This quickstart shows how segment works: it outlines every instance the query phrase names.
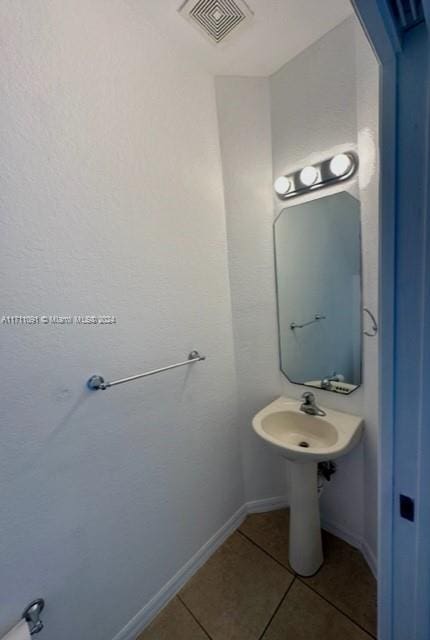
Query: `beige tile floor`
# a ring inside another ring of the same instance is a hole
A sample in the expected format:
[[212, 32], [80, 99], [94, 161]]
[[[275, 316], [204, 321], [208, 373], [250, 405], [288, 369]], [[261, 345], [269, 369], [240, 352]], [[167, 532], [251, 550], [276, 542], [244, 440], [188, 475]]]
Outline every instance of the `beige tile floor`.
[[310, 578], [299, 578], [288, 565], [288, 510], [279, 510], [266, 513], [250, 515], [184, 587], [136, 640], [346, 640], [370, 640], [376, 637], [376, 583], [360, 552], [332, 535], [323, 532], [325, 562], [317, 575]]

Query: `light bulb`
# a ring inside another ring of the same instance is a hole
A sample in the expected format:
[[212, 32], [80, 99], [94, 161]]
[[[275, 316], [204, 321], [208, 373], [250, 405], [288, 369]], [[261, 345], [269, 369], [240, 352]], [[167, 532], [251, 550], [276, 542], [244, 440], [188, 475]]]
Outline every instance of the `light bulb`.
[[318, 178], [318, 170], [313, 166], [308, 166], [301, 170], [300, 175], [300, 180], [302, 184], [308, 187], [314, 185]]
[[285, 195], [290, 191], [292, 184], [290, 179], [284, 176], [279, 176], [276, 180], [274, 184], [274, 188], [277, 194], [283, 196]]
[[337, 177], [341, 177], [350, 171], [352, 167], [352, 160], [350, 156], [346, 154], [342, 153], [335, 156], [331, 159], [329, 167], [332, 174]]

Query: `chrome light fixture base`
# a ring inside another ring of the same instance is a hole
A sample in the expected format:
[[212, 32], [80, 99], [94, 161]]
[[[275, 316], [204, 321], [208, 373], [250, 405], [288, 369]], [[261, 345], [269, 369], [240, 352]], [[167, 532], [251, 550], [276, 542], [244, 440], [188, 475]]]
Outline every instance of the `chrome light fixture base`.
[[[358, 167], [358, 157], [355, 152], [349, 151], [335, 155], [321, 162], [309, 165], [294, 172], [278, 178], [275, 182], [275, 192], [280, 200], [284, 200], [346, 180], [352, 177], [355, 173]], [[288, 191], [279, 187], [284, 185], [289, 185]]]

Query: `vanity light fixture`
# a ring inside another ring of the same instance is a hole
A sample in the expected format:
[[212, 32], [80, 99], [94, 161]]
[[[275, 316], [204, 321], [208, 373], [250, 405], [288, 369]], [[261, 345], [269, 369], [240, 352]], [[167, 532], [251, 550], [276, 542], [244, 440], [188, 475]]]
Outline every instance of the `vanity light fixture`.
[[280, 176], [275, 182], [274, 184], [274, 188], [277, 194], [281, 196], [284, 196], [291, 190], [292, 186], [292, 181], [288, 178], [284, 176]]
[[350, 171], [352, 164], [352, 159], [350, 155], [343, 153], [342, 154], [338, 154], [331, 159], [329, 167], [332, 174], [337, 177], [341, 177]]
[[307, 166], [301, 170], [300, 175], [300, 181], [305, 187], [309, 187], [313, 185], [317, 182], [318, 178], [318, 171], [316, 167], [312, 166]]
[[299, 195], [311, 190], [318, 189], [340, 181], [345, 180], [353, 176], [358, 166], [358, 156], [353, 152], [348, 151], [334, 156], [314, 165], [309, 165], [290, 174], [284, 175], [277, 178], [274, 183], [274, 189], [277, 195], [281, 199], [285, 199]]

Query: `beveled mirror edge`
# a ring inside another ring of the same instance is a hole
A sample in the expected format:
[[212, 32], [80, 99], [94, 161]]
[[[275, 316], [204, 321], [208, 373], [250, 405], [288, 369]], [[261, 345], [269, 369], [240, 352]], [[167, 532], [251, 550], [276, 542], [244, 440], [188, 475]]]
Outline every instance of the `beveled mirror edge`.
[[360, 364], [359, 368], [360, 374], [360, 383], [354, 386], [354, 388], [347, 392], [339, 391], [335, 389], [325, 389], [325, 388], [292, 380], [284, 370], [282, 364], [281, 337], [279, 301], [279, 293], [277, 273], [276, 245], [275, 226], [277, 221], [285, 210], [300, 205], [296, 201], [283, 207], [275, 217], [272, 223], [272, 232], [274, 263], [274, 271], [277, 325], [278, 341], [278, 355], [279, 369], [282, 374], [290, 383], [298, 386], [336, 393], [337, 395], [348, 396], [352, 394], [363, 385], [363, 376], [364, 368], [363, 364], [364, 356], [364, 342], [363, 338], [364, 324], [363, 315], [364, 303], [363, 280], [363, 252], [362, 231], [361, 200], [357, 197], [353, 195], [346, 189], [340, 189], [332, 193], [314, 198], [311, 200], [317, 200], [341, 193], [346, 193], [357, 200], [360, 206], [360, 225], [359, 242], [360, 250], [359, 254], [360, 260], [360, 271], [361, 275], [360, 282], [360, 308], [362, 312], [360, 314]]

